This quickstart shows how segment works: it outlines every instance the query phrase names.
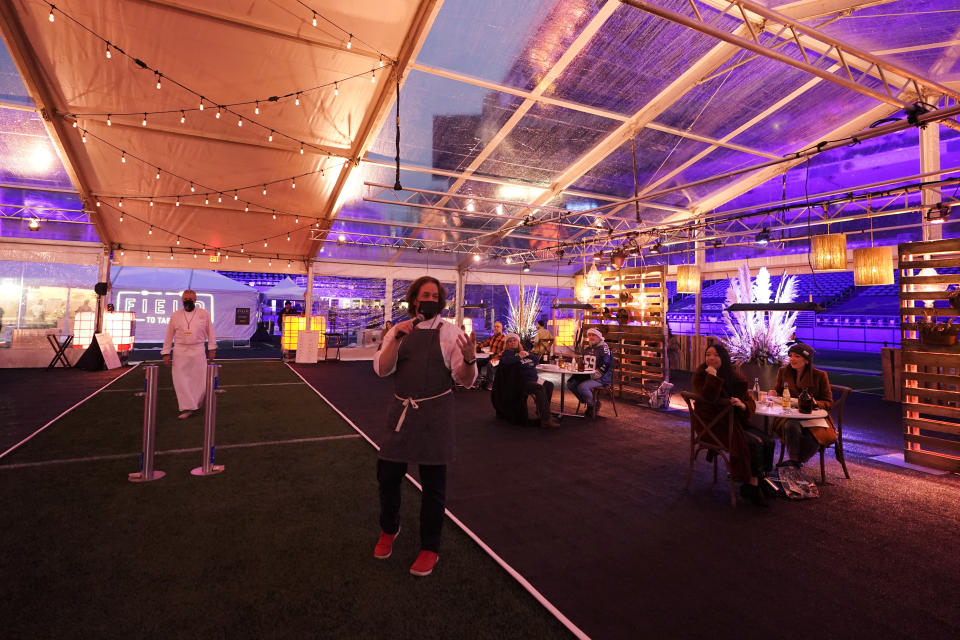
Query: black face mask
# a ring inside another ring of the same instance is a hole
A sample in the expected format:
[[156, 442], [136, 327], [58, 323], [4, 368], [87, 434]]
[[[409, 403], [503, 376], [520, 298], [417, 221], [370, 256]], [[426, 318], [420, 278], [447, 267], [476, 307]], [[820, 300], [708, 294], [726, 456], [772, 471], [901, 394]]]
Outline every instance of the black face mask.
[[185, 311], [190, 312], [194, 310], [195, 306], [195, 302], [191, 299], [183, 300], [183, 307]]
[[418, 302], [418, 307], [417, 305], [418, 314], [423, 316], [427, 320], [431, 319], [439, 313], [439, 302], [431, 300], [422, 300]]

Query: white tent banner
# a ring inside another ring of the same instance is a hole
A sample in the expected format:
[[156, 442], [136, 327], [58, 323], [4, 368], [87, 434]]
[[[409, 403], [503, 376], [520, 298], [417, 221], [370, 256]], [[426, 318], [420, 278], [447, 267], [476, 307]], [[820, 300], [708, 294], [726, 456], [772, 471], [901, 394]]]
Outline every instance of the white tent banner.
[[197, 294], [197, 306], [205, 309], [211, 314], [217, 339], [247, 340], [255, 333], [259, 293], [252, 288], [210, 271], [179, 269], [154, 269], [131, 267], [122, 267], [114, 271], [110, 296], [118, 311], [128, 311], [136, 314], [135, 333], [137, 343], [162, 342], [172, 313], [180, 308], [182, 292], [192, 288]]

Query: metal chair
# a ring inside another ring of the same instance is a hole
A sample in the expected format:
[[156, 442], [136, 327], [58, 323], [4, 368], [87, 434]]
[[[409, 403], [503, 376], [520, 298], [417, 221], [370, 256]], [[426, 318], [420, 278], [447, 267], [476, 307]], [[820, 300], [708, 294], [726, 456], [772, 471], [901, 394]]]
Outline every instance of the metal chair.
[[343, 334], [327, 332], [325, 334], [324, 357], [324, 361], [328, 361], [331, 360], [329, 353], [330, 349], [335, 349], [335, 354], [332, 360], [339, 361], [340, 359], [340, 351], [342, 343]]
[[722, 458], [727, 468], [731, 503], [731, 507], [736, 507], [736, 495], [734, 481], [730, 473], [731, 467], [729, 449], [713, 431], [716, 426], [724, 422], [728, 422], [728, 433], [734, 433], [735, 425], [734, 408], [731, 404], [725, 407], [707, 424], [695, 411], [695, 407], [698, 402], [708, 402], [697, 394], [683, 391], [681, 394], [688, 407], [690, 419], [690, 452], [689, 465], [686, 483], [684, 489], [688, 489], [692, 479], [695, 460], [700, 451], [713, 452], [714, 484], [718, 478], [718, 466], [717, 459]]
[[[840, 385], [831, 385], [833, 404], [830, 411], [837, 434], [837, 439], [833, 446], [836, 459], [840, 464], [847, 480], [851, 478], [845, 463], [842, 438], [844, 405], [847, 398], [852, 391], [852, 388]], [[820, 445], [819, 452], [821, 479], [820, 484], [826, 484], [825, 469], [825, 451], [828, 446]], [[785, 445], [781, 439], [779, 462], [783, 461], [786, 449]]]

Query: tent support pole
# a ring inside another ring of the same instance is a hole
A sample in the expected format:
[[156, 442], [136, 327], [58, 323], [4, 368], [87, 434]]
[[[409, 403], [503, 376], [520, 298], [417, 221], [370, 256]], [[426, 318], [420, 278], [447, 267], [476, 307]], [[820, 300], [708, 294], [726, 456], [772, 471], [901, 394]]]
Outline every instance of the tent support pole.
[[307, 282], [304, 301], [305, 301], [305, 314], [306, 330], [312, 330], [312, 324], [313, 297], [314, 281], [314, 264], [312, 260], [308, 261], [307, 276]]

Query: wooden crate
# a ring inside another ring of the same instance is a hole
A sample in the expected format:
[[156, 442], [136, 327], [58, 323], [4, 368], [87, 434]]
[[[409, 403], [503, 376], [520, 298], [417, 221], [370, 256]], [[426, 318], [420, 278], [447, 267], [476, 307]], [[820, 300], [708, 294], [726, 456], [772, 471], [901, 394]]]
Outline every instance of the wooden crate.
[[929, 322], [946, 322], [952, 318], [955, 324], [960, 324], [960, 313], [948, 304], [949, 289], [960, 288], [960, 274], [939, 274], [920, 275], [920, 269], [960, 267], [960, 238], [899, 244], [901, 340], [901, 390], [904, 430], [904, 457], [907, 462], [960, 473], [960, 344], [948, 346], [927, 344], [920, 339], [919, 323], [922, 318]]
[[[666, 272], [662, 267], [649, 268], [631, 268], [602, 272], [601, 286], [590, 301], [594, 308], [585, 312], [584, 330], [595, 326], [603, 331], [617, 361], [617, 375], [613, 381], [619, 395], [644, 396], [663, 381], [669, 381], [669, 361], [667, 357], [666, 296]], [[627, 311], [626, 322], [617, 321], [617, 312], [622, 309]]]

